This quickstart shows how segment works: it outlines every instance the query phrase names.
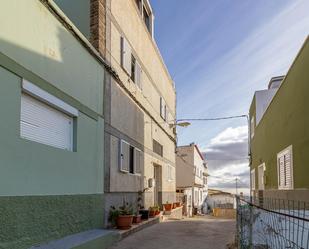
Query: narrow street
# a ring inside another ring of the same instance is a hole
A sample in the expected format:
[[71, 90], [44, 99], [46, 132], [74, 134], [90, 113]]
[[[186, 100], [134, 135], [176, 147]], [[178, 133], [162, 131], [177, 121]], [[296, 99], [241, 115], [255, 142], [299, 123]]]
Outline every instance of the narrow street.
[[208, 216], [203, 217], [178, 220], [165, 222], [155, 225], [129, 236], [108, 249], [155, 249], [159, 248], [170, 249], [222, 249], [226, 248], [226, 245], [232, 242], [234, 238], [235, 226], [235, 221], [226, 219], [218, 219]]

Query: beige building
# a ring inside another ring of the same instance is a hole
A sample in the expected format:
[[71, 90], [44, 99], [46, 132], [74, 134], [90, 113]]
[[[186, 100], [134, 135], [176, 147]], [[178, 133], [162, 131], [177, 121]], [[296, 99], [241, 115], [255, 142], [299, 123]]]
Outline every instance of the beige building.
[[104, 127], [105, 133], [104, 140], [104, 175], [105, 219], [107, 219], [110, 207], [122, 205], [123, 200], [135, 204], [141, 191], [145, 208], [153, 205], [175, 201], [175, 155], [176, 135], [174, 126], [176, 114], [176, 97], [175, 86], [164, 63], [154, 39], [154, 16], [149, 0], [55, 0], [60, 7], [98, 51], [108, 66], [104, 82]]
[[175, 150], [176, 136], [173, 125], [176, 114], [176, 96], [174, 83], [169, 74], [154, 39], [154, 15], [149, 1], [143, 0], [110, 0], [102, 1], [91, 1], [91, 39], [93, 43], [111, 66], [115, 73], [105, 79], [105, 100], [104, 104], [105, 132], [105, 209], [108, 213], [110, 205], [121, 205], [124, 198], [127, 202], [135, 203], [139, 192], [143, 192], [143, 199], [145, 208], [158, 204], [175, 201]]
[[184, 207], [186, 215], [190, 216], [197, 212], [204, 212], [203, 208], [205, 205], [205, 201], [207, 196], [208, 188], [207, 180], [208, 172], [207, 165], [203, 155], [196, 144], [192, 143], [192, 144], [185, 146], [181, 146], [177, 147], [176, 166], [176, 189], [178, 197], [181, 197], [184, 201]]

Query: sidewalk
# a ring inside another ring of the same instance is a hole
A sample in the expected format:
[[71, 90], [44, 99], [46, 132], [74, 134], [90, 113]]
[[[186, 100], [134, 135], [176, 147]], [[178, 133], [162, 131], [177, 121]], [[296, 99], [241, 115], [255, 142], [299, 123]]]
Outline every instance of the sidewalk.
[[155, 249], [159, 248], [170, 249], [225, 249], [227, 244], [233, 241], [235, 229], [235, 220], [222, 219], [214, 218], [210, 216], [202, 216], [204, 217], [191, 218], [175, 221], [169, 221], [161, 223], [145, 229], [130, 236], [117, 243], [108, 249]]

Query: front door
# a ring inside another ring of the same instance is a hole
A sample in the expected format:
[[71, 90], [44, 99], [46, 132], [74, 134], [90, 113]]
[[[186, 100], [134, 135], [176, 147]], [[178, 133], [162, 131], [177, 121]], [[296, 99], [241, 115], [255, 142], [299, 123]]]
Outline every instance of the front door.
[[157, 165], [155, 165], [154, 168], [154, 179], [155, 183], [154, 188], [154, 205], [162, 205], [162, 196], [160, 194], [162, 181], [161, 180], [161, 175], [162, 177], [161, 170], [161, 166]]

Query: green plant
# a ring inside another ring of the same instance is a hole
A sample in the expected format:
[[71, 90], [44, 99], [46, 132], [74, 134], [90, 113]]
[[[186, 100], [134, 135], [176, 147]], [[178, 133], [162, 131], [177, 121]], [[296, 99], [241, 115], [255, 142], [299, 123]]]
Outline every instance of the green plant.
[[114, 207], [116, 206], [112, 206], [110, 207], [109, 216], [109, 222], [111, 222], [112, 226], [115, 226], [116, 224], [117, 219], [120, 214], [119, 210]]
[[157, 205], [153, 206], [148, 209], [151, 211], [159, 211], [160, 209], [161, 208]]
[[127, 202], [124, 202], [123, 206], [120, 206], [119, 209], [119, 215], [133, 215], [133, 209], [132, 205]]

